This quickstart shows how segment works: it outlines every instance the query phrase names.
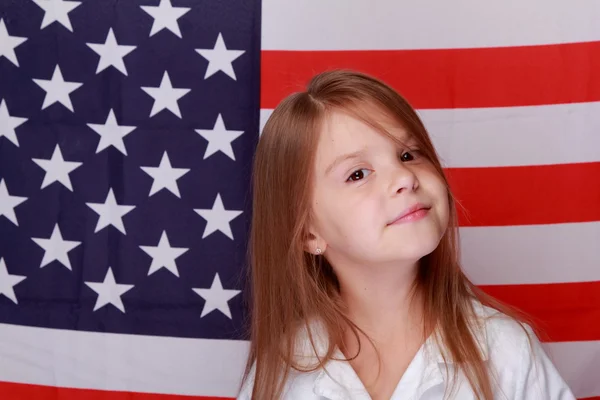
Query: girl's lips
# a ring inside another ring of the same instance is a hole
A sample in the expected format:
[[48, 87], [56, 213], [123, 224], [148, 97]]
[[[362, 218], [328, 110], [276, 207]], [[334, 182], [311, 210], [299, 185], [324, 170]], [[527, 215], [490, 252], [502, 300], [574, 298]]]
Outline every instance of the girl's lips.
[[427, 215], [430, 208], [420, 203], [418, 203], [408, 208], [401, 213], [389, 223], [389, 225], [407, 222], [411, 222], [419, 220], [423, 218]]

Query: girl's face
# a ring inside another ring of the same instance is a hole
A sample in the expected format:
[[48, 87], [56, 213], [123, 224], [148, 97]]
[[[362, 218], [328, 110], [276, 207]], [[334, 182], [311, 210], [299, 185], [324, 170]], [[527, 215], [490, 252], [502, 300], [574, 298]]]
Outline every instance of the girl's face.
[[[405, 129], [390, 121], [384, 124], [387, 129], [402, 140], [406, 147], [401, 148], [391, 140], [361, 121], [343, 113], [333, 112], [325, 122], [319, 140], [316, 157], [314, 191], [312, 202], [313, 219], [311, 229], [317, 240], [309, 243], [309, 250], [314, 252], [317, 246], [325, 250], [325, 255], [334, 266], [352, 265], [373, 267], [378, 265], [413, 264], [436, 248], [448, 225], [449, 211], [446, 187], [432, 165], [419, 151], [414, 140], [410, 138]], [[422, 209], [399, 220], [400, 215], [411, 211], [414, 207]]]

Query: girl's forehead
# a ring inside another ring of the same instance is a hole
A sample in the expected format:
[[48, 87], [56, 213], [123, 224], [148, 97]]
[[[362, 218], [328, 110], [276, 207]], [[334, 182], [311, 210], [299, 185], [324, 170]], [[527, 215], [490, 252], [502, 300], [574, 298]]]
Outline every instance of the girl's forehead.
[[344, 141], [351, 140], [358, 141], [383, 140], [392, 142], [397, 141], [404, 142], [411, 139], [413, 135], [396, 119], [392, 118], [389, 114], [381, 111], [368, 109], [357, 112], [350, 110], [332, 110], [325, 115], [320, 128], [319, 142], [334, 141]]

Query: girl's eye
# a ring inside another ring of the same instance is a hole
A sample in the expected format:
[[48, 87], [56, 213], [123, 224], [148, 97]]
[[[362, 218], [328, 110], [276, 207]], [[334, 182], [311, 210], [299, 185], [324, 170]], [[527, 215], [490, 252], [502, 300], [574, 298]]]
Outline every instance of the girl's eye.
[[[355, 171], [348, 177], [347, 181], [353, 180], [351, 181], [356, 181], [360, 180], [364, 178], [370, 173], [369, 170], [363, 168]], [[365, 175], [365, 171], [367, 172]]]
[[419, 152], [418, 150], [411, 150], [410, 152], [406, 152], [401, 155], [400, 157], [401, 161], [405, 162], [407, 161], [411, 161], [413, 160], [418, 156]]

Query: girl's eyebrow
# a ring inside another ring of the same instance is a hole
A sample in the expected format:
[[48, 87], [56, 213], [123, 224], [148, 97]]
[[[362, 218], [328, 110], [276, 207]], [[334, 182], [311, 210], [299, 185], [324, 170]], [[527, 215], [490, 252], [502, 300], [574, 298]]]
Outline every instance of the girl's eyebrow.
[[325, 173], [326, 175], [330, 174], [332, 170], [340, 164], [348, 160], [356, 159], [361, 157], [365, 154], [365, 149], [362, 149], [357, 151], [339, 156], [326, 168]]

